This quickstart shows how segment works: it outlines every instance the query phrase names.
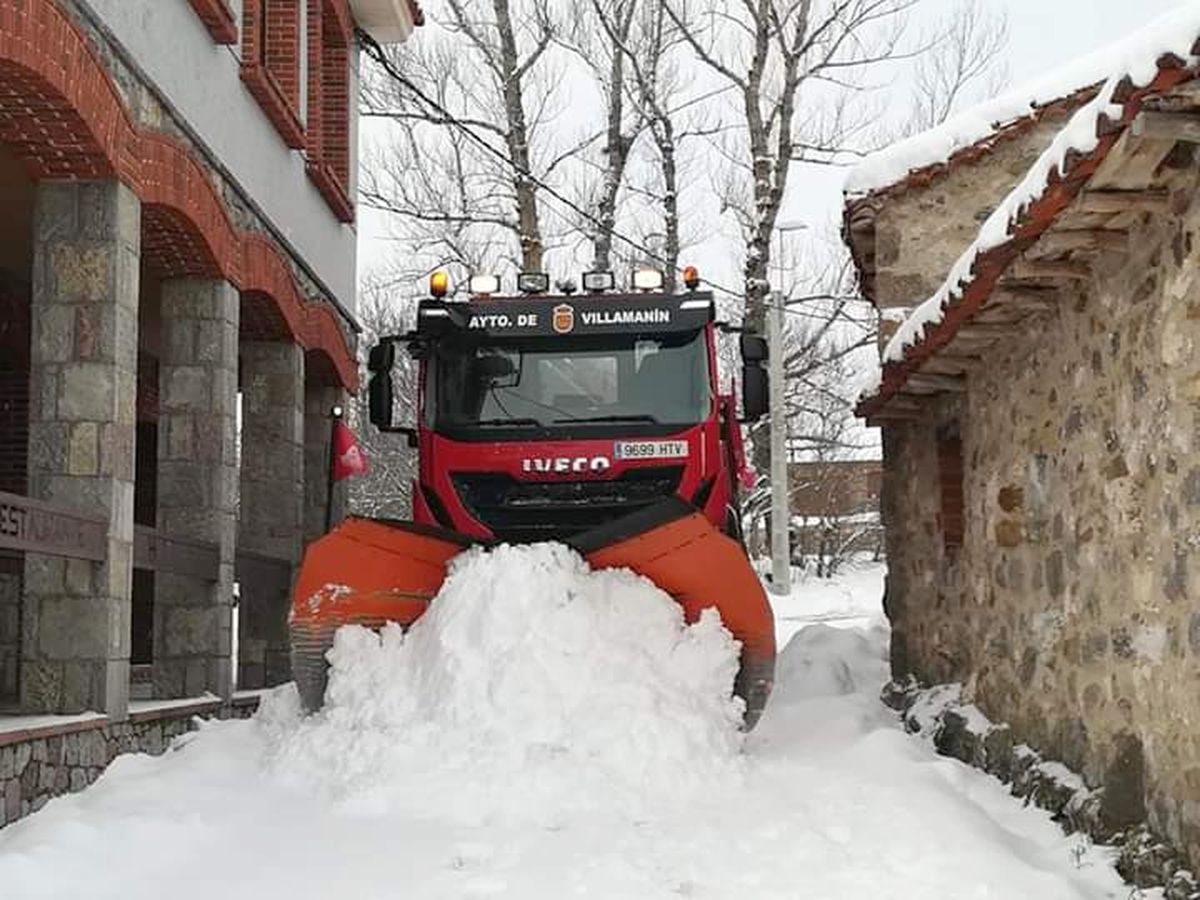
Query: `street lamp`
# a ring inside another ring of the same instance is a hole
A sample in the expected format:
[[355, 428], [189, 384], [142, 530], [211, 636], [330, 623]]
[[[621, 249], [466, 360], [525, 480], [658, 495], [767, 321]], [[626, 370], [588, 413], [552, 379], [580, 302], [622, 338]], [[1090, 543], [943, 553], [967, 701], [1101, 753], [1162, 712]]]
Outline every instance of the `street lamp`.
[[771, 502], [771, 546], [772, 570], [771, 591], [778, 595], [788, 595], [791, 589], [790, 526], [790, 514], [787, 449], [787, 424], [784, 391], [784, 298], [782, 250], [782, 237], [784, 233], [807, 229], [806, 223], [796, 221], [776, 224], [775, 231], [778, 236], [777, 289], [772, 292], [772, 302], [766, 318], [769, 353], [768, 359]]

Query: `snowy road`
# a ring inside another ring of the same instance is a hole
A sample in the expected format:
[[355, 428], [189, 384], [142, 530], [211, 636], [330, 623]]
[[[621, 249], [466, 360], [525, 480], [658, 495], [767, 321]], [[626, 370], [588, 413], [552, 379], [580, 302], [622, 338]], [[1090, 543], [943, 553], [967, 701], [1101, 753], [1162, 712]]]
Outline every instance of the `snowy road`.
[[[422, 637], [385, 647], [363, 635], [347, 645], [334, 713], [323, 722], [299, 722], [283, 696], [258, 721], [211, 724], [161, 758], [121, 757], [96, 785], [0, 832], [0, 896], [7, 900], [42, 898], [254, 898], [258, 900], [514, 897], [679, 898], [1124, 898], [1130, 895], [1099, 852], [1063, 835], [1042, 812], [1022, 807], [995, 781], [933, 752], [903, 731], [876, 697], [886, 675], [879, 567], [859, 570], [832, 586], [804, 584], [778, 607], [782, 635], [795, 634], [780, 659], [776, 692], [761, 724], [743, 748], [728, 723], [728, 639], [710, 623], [686, 628], [672, 620], [672, 604], [647, 585], [577, 572], [564, 576], [550, 559], [477, 560]], [[500, 593], [505, 566], [518, 567], [532, 600]], [[402, 674], [421, 690], [389, 692], [387, 686]], [[433, 709], [422, 702], [432, 690], [454, 701]], [[518, 609], [502, 620], [491, 613], [499, 598]], [[839, 620], [807, 625], [802, 618]]]

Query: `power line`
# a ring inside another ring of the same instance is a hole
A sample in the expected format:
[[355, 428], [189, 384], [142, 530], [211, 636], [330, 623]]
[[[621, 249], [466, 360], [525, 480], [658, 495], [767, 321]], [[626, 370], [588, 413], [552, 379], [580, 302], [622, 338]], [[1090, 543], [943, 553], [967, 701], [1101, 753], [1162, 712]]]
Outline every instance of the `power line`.
[[[356, 28], [356, 35], [365, 52], [394, 80], [403, 86], [441, 118], [441, 124], [450, 124], [516, 173], [518, 177], [530, 182], [594, 225], [605, 228], [605, 224], [590, 212], [529, 171], [523, 171], [510, 158], [477, 133], [467, 124], [428, 95], [410, 79], [398, 70], [375, 39], [360, 28]], [[647, 257], [664, 265], [671, 265], [670, 261], [612, 226], [609, 231], [615, 237]], [[713, 288], [734, 298], [744, 298], [743, 292], [733, 290], [709, 279], [702, 279]], [[784, 313], [825, 322], [827, 317], [784, 307]]]

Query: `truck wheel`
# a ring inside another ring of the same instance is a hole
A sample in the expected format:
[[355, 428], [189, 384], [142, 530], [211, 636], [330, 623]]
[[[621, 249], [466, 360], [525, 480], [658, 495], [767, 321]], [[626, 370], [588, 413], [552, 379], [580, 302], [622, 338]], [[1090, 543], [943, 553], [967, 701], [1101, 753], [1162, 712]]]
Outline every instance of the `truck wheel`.
[[307, 713], [315, 712], [322, 707], [328, 678], [328, 663], [324, 655], [331, 648], [334, 630], [299, 626], [291, 625], [291, 658], [292, 674], [298, 690], [302, 708]]

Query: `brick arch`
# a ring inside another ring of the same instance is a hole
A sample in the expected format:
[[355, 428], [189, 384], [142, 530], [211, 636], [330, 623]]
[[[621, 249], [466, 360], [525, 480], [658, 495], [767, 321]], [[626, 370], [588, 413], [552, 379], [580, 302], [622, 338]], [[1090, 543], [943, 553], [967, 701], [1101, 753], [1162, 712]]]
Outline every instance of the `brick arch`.
[[213, 184], [197, 160], [183, 147], [164, 134], [141, 134], [139, 138], [138, 192], [143, 204], [143, 254], [166, 276], [220, 277], [236, 283], [239, 250], [237, 233]]
[[[241, 278], [237, 284], [242, 293], [243, 331], [260, 339], [275, 339], [289, 337], [309, 351], [320, 351], [330, 362], [339, 382], [350, 390], [357, 388], [358, 367], [335, 312], [325, 304], [306, 302], [287, 263], [273, 242], [258, 234], [246, 233], [241, 238]], [[269, 305], [264, 302], [268, 298], [273, 302]]]
[[0, 139], [28, 166], [33, 178], [60, 177], [93, 178], [117, 176], [131, 182], [135, 129], [116, 88], [91, 47], [75, 25], [51, 0], [28, 0], [24, 3], [0, 3]]
[[189, 150], [168, 134], [137, 129], [114, 83], [85, 36], [52, 0], [25, 0], [21, 3], [0, 2], [0, 139], [27, 165], [33, 178], [118, 178], [131, 186], [143, 203], [144, 254], [166, 276], [224, 277], [241, 291], [250, 326], [274, 339], [290, 339], [330, 361], [321, 371], [332, 371], [343, 386], [354, 390], [359, 370], [335, 311], [326, 304], [308, 301], [299, 290], [282, 250], [265, 236], [237, 228], [208, 173]]

